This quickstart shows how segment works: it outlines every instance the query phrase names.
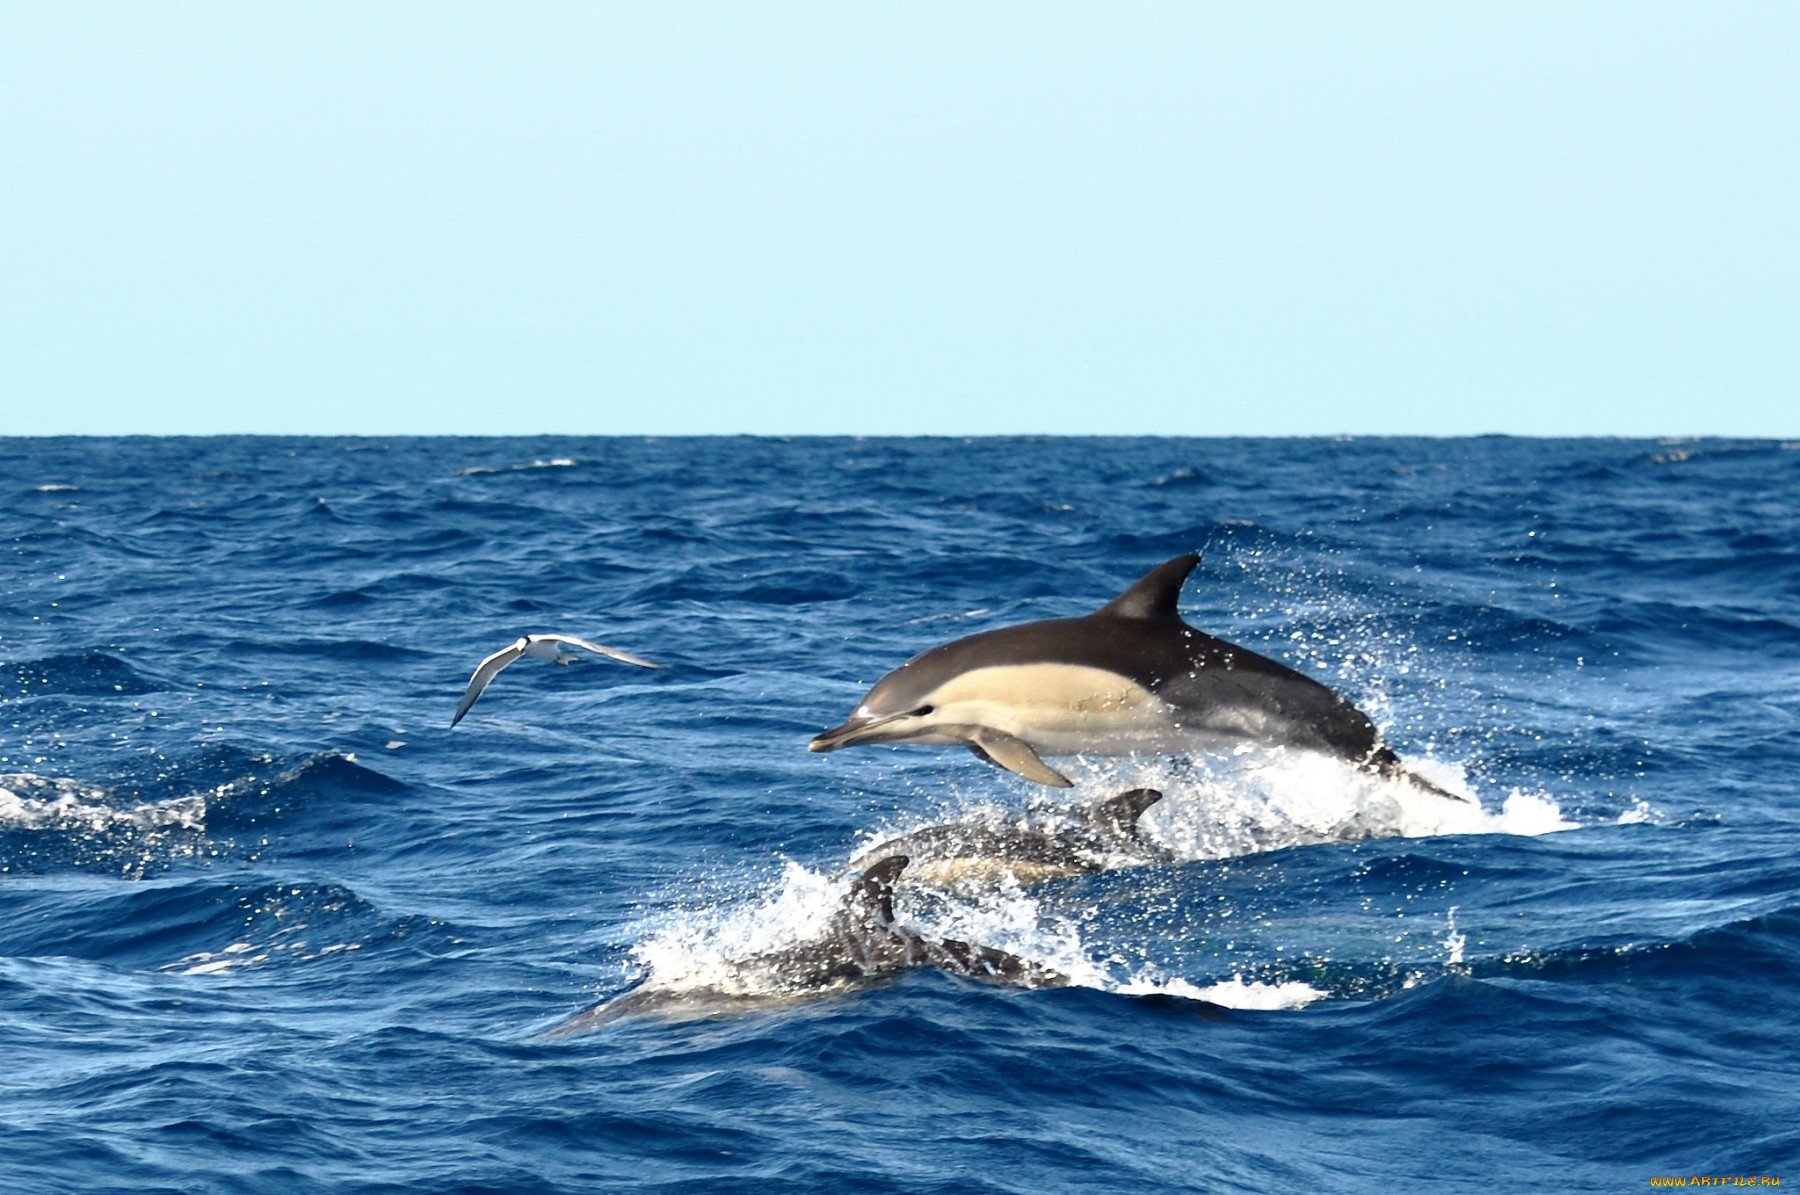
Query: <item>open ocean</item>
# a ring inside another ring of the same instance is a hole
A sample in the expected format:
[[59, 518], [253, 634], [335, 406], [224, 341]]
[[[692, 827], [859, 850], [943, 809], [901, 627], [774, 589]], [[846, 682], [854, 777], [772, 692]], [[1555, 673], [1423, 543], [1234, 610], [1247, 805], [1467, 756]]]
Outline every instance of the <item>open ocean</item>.
[[[1800, 1176], [1800, 443], [1730, 441], [1006, 439], [221, 439], [0, 439], [0, 1190], [11, 1192], [787, 1191], [1646, 1190], [1661, 1176]], [[1072, 761], [1073, 791], [1042, 790], [954, 748], [872, 747], [810, 755], [808, 737], [843, 720], [869, 683], [923, 647], [991, 626], [1091, 612], [1156, 563], [1204, 549], [1181, 606], [1192, 624], [1298, 667], [1358, 702], [1420, 773], [1478, 795], [1480, 810], [1427, 799], [1311, 756]], [[1140, 782], [1168, 792], [1144, 826], [1176, 860], [914, 909], [922, 927], [1005, 948], [1076, 976], [1069, 989], [1019, 991], [920, 968], [865, 992], [714, 1019], [625, 1018], [585, 1034], [546, 1040], [545, 1031], [646, 976], [668, 982], [803, 938], [837, 902], [847, 859], [885, 833], [929, 823], [1050, 818]], [[475, 661], [526, 631], [579, 633], [666, 664], [656, 673], [597, 659], [509, 668], [454, 731], [447, 726]]]

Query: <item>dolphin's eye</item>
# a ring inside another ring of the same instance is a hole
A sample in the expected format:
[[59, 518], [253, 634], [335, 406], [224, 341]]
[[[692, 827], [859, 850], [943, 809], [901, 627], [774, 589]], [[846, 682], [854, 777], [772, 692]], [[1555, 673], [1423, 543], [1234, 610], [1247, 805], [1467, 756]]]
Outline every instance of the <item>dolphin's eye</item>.
[[912, 711], [912, 716], [919, 717], [928, 716], [934, 712], [935, 707], [931, 705], [924, 705]]

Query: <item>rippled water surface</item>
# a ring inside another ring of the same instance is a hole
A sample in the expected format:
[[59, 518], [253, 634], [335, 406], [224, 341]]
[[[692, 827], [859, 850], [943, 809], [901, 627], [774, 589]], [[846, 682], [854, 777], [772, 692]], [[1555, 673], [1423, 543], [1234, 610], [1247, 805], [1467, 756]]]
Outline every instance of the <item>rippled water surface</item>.
[[[1800, 861], [1800, 445], [1765, 442], [1436, 440], [312, 440], [0, 439], [0, 1189], [21, 1191], [1216, 1190], [1233, 1183], [1337, 1190], [1643, 1188], [1658, 1174], [1800, 1177]], [[884, 672], [932, 643], [1016, 621], [1088, 613], [1158, 561], [1204, 549], [1182, 605], [1189, 622], [1302, 669], [1357, 701], [1420, 773], [1480, 798], [1462, 807], [1304, 755], [1062, 761], [1078, 784], [1053, 793], [949, 748], [804, 749]], [[926, 824], [1065, 826], [1096, 800], [1137, 784], [1168, 794], [1143, 820], [1156, 857], [1061, 879], [900, 902], [909, 926], [1010, 951], [1075, 979], [1069, 988], [1021, 991], [921, 967], [869, 989], [706, 1016], [634, 1016], [563, 1038], [545, 1031], [640, 982], [698, 990], [742, 962], [810, 939], [845, 897], [847, 861], [880, 839]], [[580, 633], [666, 664], [654, 673], [598, 659], [508, 669], [454, 731], [447, 724], [476, 660], [527, 631]]]

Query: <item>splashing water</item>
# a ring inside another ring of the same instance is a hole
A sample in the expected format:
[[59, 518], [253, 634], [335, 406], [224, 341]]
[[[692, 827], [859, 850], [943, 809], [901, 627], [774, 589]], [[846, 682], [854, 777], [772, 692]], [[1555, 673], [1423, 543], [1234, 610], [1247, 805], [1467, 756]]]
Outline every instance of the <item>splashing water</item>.
[[[1142, 816], [1143, 839], [1168, 857], [1114, 857], [1115, 869], [1236, 859], [1290, 847], [1382, 839], [1478, 834], [1538, 835], [1576, 828], [1548, 793], [1509, 792], [1498, 810], [1452, 800], [1306, 753], [1243, 750], [1224, 760], [1085, 760], [1075, 788], [1058, 794], [1034, 794], [1023, 813], [993, 802], [964, 804], [955, 821], [972, 829], [1053, 831], [1079, 825], [1088, 805], [1126, 788], [1150, 787], [1166, 794]], [[1226, 979], [1167, 974], [1161, 963], [1122, 954], [1089, 924], [1089, 912], [1027, 889], [1003, 869], [988, 883], [945, 889], [901, 881], [896, 891], [896, 919], [930, 938], [956, 938], [1005, 951], [1059, 972], [1076, 985], [1121, 994], [1174, 996], [1243, 1009], [1297, 1009], [1332, 994], [1302, 979], [1247, 978], [1237, 963]], [[650, 984], [666, 992], [701, 991], [753, 998], [803, 996], [774, 971], [757, 969], [756, 960], [817, 939], [849, 890], [846, 875], [789, 860], [778, 880], [758, 896], [664, 917], [630, 952]], [[1457, 932], [1452, 909], [1444, 946], [1446, 971], [1462, 968], [1466, 936]], [[933, 823], [921, 821], [863, 835], [849, 856]], [[1435, 783], [1467, 789], [1462, 768], [1433, 761], [1421, 766]]]

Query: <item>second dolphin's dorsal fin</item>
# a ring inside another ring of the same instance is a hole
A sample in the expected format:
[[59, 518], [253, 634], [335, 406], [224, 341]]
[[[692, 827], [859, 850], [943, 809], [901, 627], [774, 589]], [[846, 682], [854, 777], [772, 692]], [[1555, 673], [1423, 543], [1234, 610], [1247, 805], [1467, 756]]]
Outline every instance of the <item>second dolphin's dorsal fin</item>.
[[1155, 789], [1139, 788], [1124, 792], [1100, 802], [1089, 811], [1089, 822], [1096, 830], [1126, 839], [1137, 838], [1139, 819], [1148, 808], [1162, 799], [1163, 793]]
[[1105, 616], [1156, 621], [1179, 620], [1178, 605], [1181, 590], [1187, 578], [1200, 561], [1199, 553], [1188, 553], [1170, 560], [1154, 568], [1100, 609], [1097, 614]]

